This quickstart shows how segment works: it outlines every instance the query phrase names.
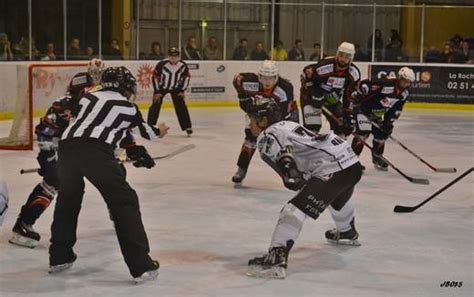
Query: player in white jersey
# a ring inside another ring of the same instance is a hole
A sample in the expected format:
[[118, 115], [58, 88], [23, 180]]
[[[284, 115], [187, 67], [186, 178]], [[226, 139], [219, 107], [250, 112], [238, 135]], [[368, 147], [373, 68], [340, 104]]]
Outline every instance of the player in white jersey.
[[289, 251], [295, 242], [302, 228], [304, 220], [309, 217], [315, 220], [328, 206], [337, 228], [328, 230], [325, 235], [330, 243], [358, 246], [358, 234], [355, 228], [354, 217], [354, 209], [351, 198], [355, 186], [361, 178], [362, 170], [357, 156], [352, 150], [350, 145], [340, 137], [332, 133], [326, 135], [316, 134], [296, 123], [288, 121], [280, 121], [281, 113], [277, 104], [270, 98], [255, 97], [254, 106], [249, 112], [251, 130], [254, 135], [258, 135], [257, 147], [263, 160], [267, 163], [281, 176], [286, 187], [297, 192], [295, 196], [285, 204], [280, 213], [279, 219], [273, 234], [268, 254], [250, 260], [247, 274], [254, 277], [275, 278], [285, 278]]

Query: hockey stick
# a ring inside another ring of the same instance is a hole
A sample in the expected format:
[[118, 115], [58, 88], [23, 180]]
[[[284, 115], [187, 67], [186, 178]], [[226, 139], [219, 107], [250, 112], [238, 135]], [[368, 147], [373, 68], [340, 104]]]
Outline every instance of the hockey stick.
[[[398, 144], [412, 155], [430, 168], [436, 172], [445, 172], [454, 173], [457, 171], [456, 168], [438, 168], [433, 166], [424, 160], [419, 156], [407, 147], [400, 141], [391, 135], [389, 135], [389, 138]], [[372, 124], [373, 125], [379, 129], [382, 130], [382, 129], [377, 123], [373, 122], [371, 122]]]
[[[380, 155], [375, 155], [378, 157], [383, 161], [385, 162], [397, 172], [410, 182], [418, 184], [424, 184], [428, 185], [429, 184], [429, 180], [424, 178], [419, 178], [411, 177], [407, 175], [404, 173], [393, 164], [384, 157]], [[340, 125], [342, 125], [342, 124], [341, 120], [334, 116], [331, 111], [329, 111], [323, 104], [322, 109], [322, 110], [332, 118]], [[373, 151], [372, 147], [365, 141], [355, 133], [352, 133], [352, 135], [366, 146], [372, 151]]]
[[[187, 151], [195, 148], [197, 146], [193, 144], [189, 144], [181, 147], [167, 154], [161, 156], [157, 156], [152, 158], [154, 160], [166, 159], [170, 158]], [[22, 169], [20, 170], [20, 174], [24, 174], [38, 172], [40, 168], [32, 168], [30, 169]], [[134, 162], [134, 160], [133, 160], [128, 159], [124, 161], [120, 161], [119, 163], [127, 163]]]
[[474, 170], [474, 167], [472, 167], [466, 171], [461, 175], [439, 190], [419, 204], [415, 206], [408, 206], [396, 205], [394, 208], [394, 212], [401, 213], [413, 212], [414, 211], [422, 206], [437, 196], [451, 186], [456, 183]]

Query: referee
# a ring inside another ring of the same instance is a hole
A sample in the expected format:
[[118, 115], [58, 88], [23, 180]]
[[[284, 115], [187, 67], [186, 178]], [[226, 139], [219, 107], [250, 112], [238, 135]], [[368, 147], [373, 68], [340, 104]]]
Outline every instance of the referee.
[[157, 128], [150, 126], [144, 121], [136, 105], [128, 100], [133, 98], [136, 92], [136, 79], [126, 67], [112, 67], [105, 70], [102, 77], [102, 90], [87, 94], [79, 100], [80, 109], [77, 116], [63, 133], [59, 146], [58, 173], [60, 177], [59, 193], [54, 212], [54, 217], [51, 229], [52, 233], [49, 251], [50, 257], [50, 273], [58, 272], [71, 267], [76, 258], [73, 248], [76, 241], [77, 223], [84, 192], [84, 178], [90, 181], [99, 191], [103, 197], [111, 214], [122, 253], [131, 274], [137, 282], [155, 278], [158, 274], [159, 263], [150, 258], [148, 240], [142, 223], [137, 194], [126, 181], [125, 169], [117, 161], [114, 156], [114, 150], [129, 128], [147, 139], [152, 140], [165, 136], [169, 128], [163, 123]]
[[156, 66], [154, 71], [153, 82], [154, 92], [152, 104], [149, 109], [147, 121], [151, 125], [155, 125], [158, 119], [164, 96], [170, 92], [181, 129], [186, 132], [189, 137], [192, 133], [192, 127], [189, 113], [184, 98], [185, 91], [189, 84], [190, 76], [189, 70], [187, 64], [179, 58], [180, 53], [178, 49], [172, 47], [168, 52], [169, 58], [159, 62]]

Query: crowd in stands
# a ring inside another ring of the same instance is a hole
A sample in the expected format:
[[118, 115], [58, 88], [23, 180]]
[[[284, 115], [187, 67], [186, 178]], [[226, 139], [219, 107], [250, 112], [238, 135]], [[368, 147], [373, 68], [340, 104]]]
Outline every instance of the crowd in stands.
[[[308, 56], [305, 52], [303, 40], [296, 39], [292, 47], [287, 50], [281, 40], [276, 40], [273, 47], [268, 53], [261, 41], [256, 42], [253, 49], [249, 49], [249, 43], [246, 38], [242, 38], [232, 53], [231, 60], [261, 60], [272, 59], [278, 61], [319, 61], [322, 57], [326, 57], [326, 53], [321, 53], [321, 46], [318, 42], [313, 44], [312, 51]], [[367, 49], [365, 53], [360, 44], [355, 44], [356, 51], [354, 61], [371, 61], [373, 56], [375, 62], [411, 62], [403, 49], [403, 41], [398, 31], [394, 29], [390, 30], [390, 35], [386, 38], [380, 29], [375, 29], [375, 37], [370, 35], [367, 41]], [[437, 63], [474, 63], [474, 38], [463, 38], [457, 33], [445, 43], [441, 50], [431, 45], [424, 53], [424, 62]], [[189, 36], [186, 43], [181, 50], [182, 60], [223, 60], [223, 49], [219, 47], [217, 38], [213, 35], [208, 38], [205, 46], [199, 49], [197, 40], [195, 36]], [[22, 37], [17, 43], [12, 43], [6, 33], [0, 33], [0, 61], [20, 61], [29, 60], [29, 38]], [[83, 47], [79, 38], [72, 38], [66, 51], [67, 60], [89, 60], [98, 56], [97, 49], [89, 45]], [[32, 39], [32, 59], [45, 61], [64, 60], [64, 53], [58, 54], [54, 43], [48, 43], [39, 51]], [[102, 58], [108, 60], [120, 60], [124, 59], [118, 39], [113, 38], [103, 49]], [[149, 53], [141, 52], [138, 57], [142, 60], [160, 60], [166, 57], [159, 41], [152, 41]]]

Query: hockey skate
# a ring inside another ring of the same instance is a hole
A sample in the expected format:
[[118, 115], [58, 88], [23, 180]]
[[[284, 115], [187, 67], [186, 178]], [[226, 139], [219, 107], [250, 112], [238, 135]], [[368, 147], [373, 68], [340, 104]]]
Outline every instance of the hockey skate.
[[374, 156], [372, 160], [372, 161], [374, 165], [375, 169], [382, 171], [388, 171], [388, 164], [381, 159], [382, 158], [376, 157]]
[[135, 284], [141, 284], [147, 281], [155, 279], [158, 276], [159, 272], [158, 273], [159, 266], [159, 262], [155, 260], [153, 262], [154, 267], [152, 269], [145, 272], [141, 275], [137, 277], [134, 278]]
[[31, 248], [35, 248], [38, 244], [40, 239], [40, 235], [33, 229], [32, 225], [27, 224], [23, 222], [19, 217], [12, 230], [13, 232], [13, 237], [8, 241], [12, 244], [15, 244], [21, 246]]
[[244, 168], [239, 167], [237, 171], [232, 178], [232, 181], [237, 184], [238, 184], [242, 182], [246, 175], [247, 170], [243, 169]]
[[355, 228], [354, 224], [354, 220], [352, 220], [350, 224], [351, 225], [351, 229], [347, 231], [343, 232], [338, 231], [340, 230], [334, 229], [326, 231], [325, 236], [328, 242], [334, 244], [340, 245], [359, 246], [361, 245], [357, 239], [358, 239], [359, 235]]
[[70, 268], [74, 265], [73, 264], [77, 258], [77, 256], [74, 252], [72, 258], [68, 261], [64, 263], [52, 265], [49, 266], [49, 270], [48, 273], [52, 274], [56, 273], [61, 272]]
[[289, 251], [294, 242], [290, 242], [286, 247], [272, 247], [267, 254], [261, 257], [256, 257], [248, 261], [248, 266], [247, 275], [253, 277], [273, 279], [282, 279], [286, 278], [286, 273], [288, 258]]

